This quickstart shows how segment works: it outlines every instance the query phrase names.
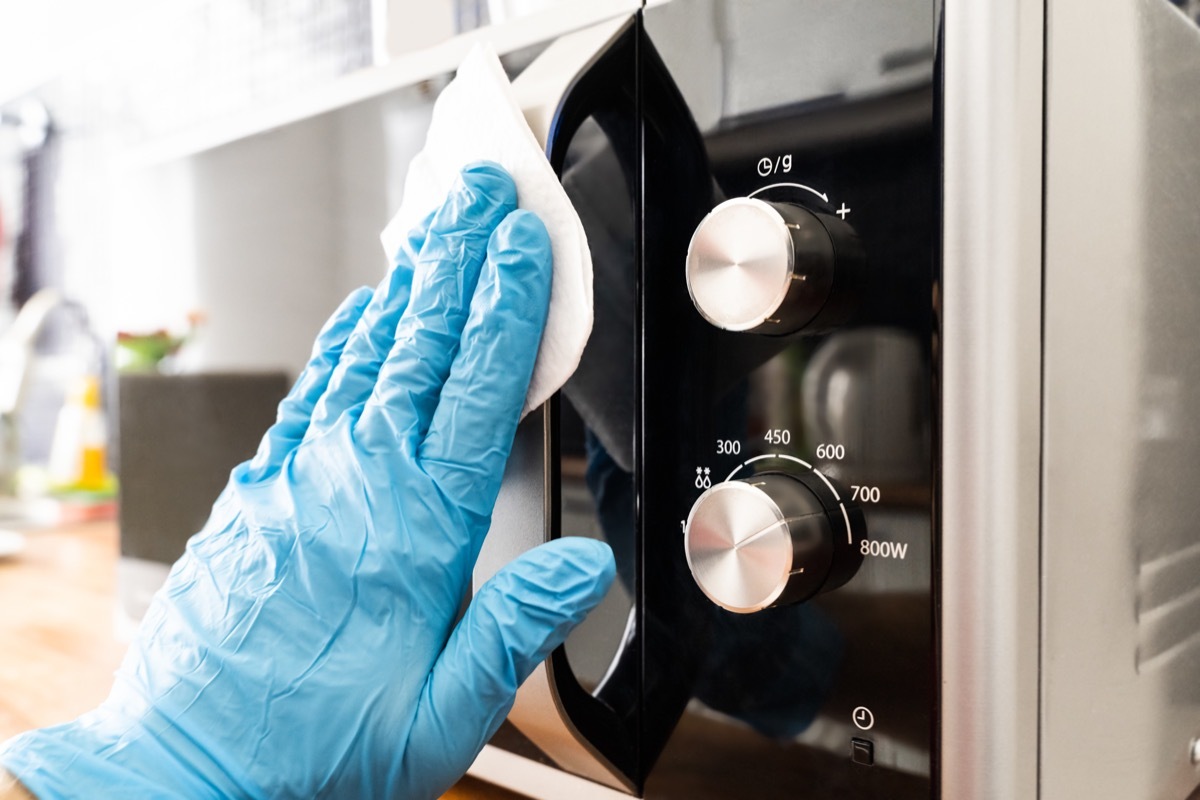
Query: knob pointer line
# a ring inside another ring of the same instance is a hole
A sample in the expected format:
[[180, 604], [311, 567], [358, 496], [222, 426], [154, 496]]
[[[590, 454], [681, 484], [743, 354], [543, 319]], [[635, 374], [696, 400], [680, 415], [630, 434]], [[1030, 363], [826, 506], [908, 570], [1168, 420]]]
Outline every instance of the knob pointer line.
[[789, 520], [784, 519], [775, 522], [768, 525], [737, 542], [734, 543], [732, 552], [736, 553], [745, 546], [759, 539], [768, 533], [781, 527], [789, 524]]
[[[736, 554], [745, 546], [750, 544], [764, 536], [768, 533], [783, 526], [787, 526], [804, 518], [800, 517], [790, 517], [778, 521], [767, 526], [735, 543], [731, 552]], [[804, 567], [791, 571], [797, 573], [804, 573]]]

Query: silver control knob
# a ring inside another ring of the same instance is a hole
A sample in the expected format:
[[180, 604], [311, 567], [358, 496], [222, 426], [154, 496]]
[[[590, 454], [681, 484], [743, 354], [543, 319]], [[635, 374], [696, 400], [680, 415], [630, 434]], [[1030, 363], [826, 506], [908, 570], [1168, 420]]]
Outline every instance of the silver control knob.
[[692, 236], [686, 259], [687, 288], [697, 310], [710, 324], [725, 330], [783, 335], [808, 327], [822, 314], [835, 290], [835, 268], [842, 269], [839, 258], [851, 265], [861, 257], [856, 234], [840, 220], [788, 203], [776, 203], [745, 197], [728, 200], [715, 207], [701, 222]]
[[865, 536], [863, 517], [858, 508], [847, 508], [845, 515], [831, 494], [822, 501], [823, 488], [819, 481], [781, 473], [763, 473], [748, 479], [722, 482], [705, 491], [694, 504], [685, 525], [685, 548], [688, 565], [700, 589], [711, 601], [734, 613], [747, 613], [809, 599], [816, 594], [840, 586], [856, 572], [862, 558], [857, 545]]

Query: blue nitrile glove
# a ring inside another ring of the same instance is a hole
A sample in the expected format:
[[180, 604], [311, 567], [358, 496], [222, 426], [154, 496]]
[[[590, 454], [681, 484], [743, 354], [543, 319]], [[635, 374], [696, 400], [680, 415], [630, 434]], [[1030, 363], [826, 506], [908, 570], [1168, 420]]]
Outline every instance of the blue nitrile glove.
[[516, 189], [501, 167], [480, 163], [465, 170], [460, 185], [397, 257], [395, 267], [376, 291], [351, 294], [320, 335], [313, 356], [253, 460], [235, 469], [205, 528], [192, 541], [153, 603], [105, 704], [74, 722], [22, 735], [6, 744], [0, 760], [39, 797], [434, 798], [461, 775], [503, 719], [519, 684], [603, 596], [615, 568], [607, 545], [584, 539], [561, 539], [518, 558], [483, 587], [455, 625], [501, 481], [547, 312], [551, 258], [547, 232], [534, 214], [516, 210]]

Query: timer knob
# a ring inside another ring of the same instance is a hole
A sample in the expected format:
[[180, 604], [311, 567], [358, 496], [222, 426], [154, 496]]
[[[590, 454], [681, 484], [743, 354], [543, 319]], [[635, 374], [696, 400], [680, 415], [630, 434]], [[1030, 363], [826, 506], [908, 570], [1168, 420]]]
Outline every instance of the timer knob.
[[724, 330], [783, 335], [805, 329], [822, 329], [843, 320], [846, 295], [858, 271], [862, 252], [853, 229], [839, 219], [794, 205], [743, 197], [728, 200], [715, 207], [698, 225], [689, 244], [686, 262], [686, 283], [694, 306], [709, 323]]
[[715, 603], [734, 613], [750, 613], [774, 606], [800, 602], [844, 584], [856, 572], [862, 560], [860, 545], [866, 534], [862, 511], [835, 498], [833, 487], [814, 474], [796, 475], [769, 471], [747, 479], [721, 482], [704, 492], [694, 504], [685, 525], [685, 548], [688, 565], [702, 592]]

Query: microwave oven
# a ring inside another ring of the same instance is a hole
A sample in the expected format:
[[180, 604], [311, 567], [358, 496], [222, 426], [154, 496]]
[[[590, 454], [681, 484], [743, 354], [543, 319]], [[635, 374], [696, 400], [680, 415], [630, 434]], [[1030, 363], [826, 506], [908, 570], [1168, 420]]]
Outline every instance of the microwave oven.
[[617, 556], [619, 580], [607, 600], [523, 686], [508, 719], [474, 765], [473, 774], [535, 797], [762, 798], [1185, 798], [1200, 782], [1200, 537], [1199, 531], [1200, 355], [1192, 330], [1200, 302], [1200, 229], [1190, 220], [1200, 188], [1200, 154], [1193, 140], [1200, 108], [1200, 26], [1168, 0], [819, 2], [672, 0], [553, 41], [517, 80], [516, 88], [558, 80], [563, 90], [534, 122], [587, 231], [595, 269], [595, 326], [578, 371], [561, 393], [522, 424], [476, 575], [480, 582], [518, 551], [563, 534], [605, 538]]
[[[984, 799], [1187, 798], [1200, 783], [1200, 520], [1198, 314], [1200, 53], [1195, 0], [582, 0], [520, 4], [529, 15], [489, 13], [496, 24], [276, 107], [264, 132], [257, 116], [142, 145], [100, 214], [116, 214], [115, 297], [153, 297], [155, 307], [219, 309], [192, 355], [206, 371], [296, 369], [332, 298], [378, 278], [376, 234], [396, 205], [405, 165], [420, 146], [434, 95], [474, 39], [492, 38], [585, 226], [595, 269], [595, 327], [579, 371], [560, 395], [522, 424], [477, 573], [480, 580], [516, 552], [562, 534], [604, 537], [616, 554], [620, 577], [606, 601], [524, 685], [505, 723], [471, 768], [479, 777], [536, 798]], [[217, 108], [240, 93], [219, 84]]]

